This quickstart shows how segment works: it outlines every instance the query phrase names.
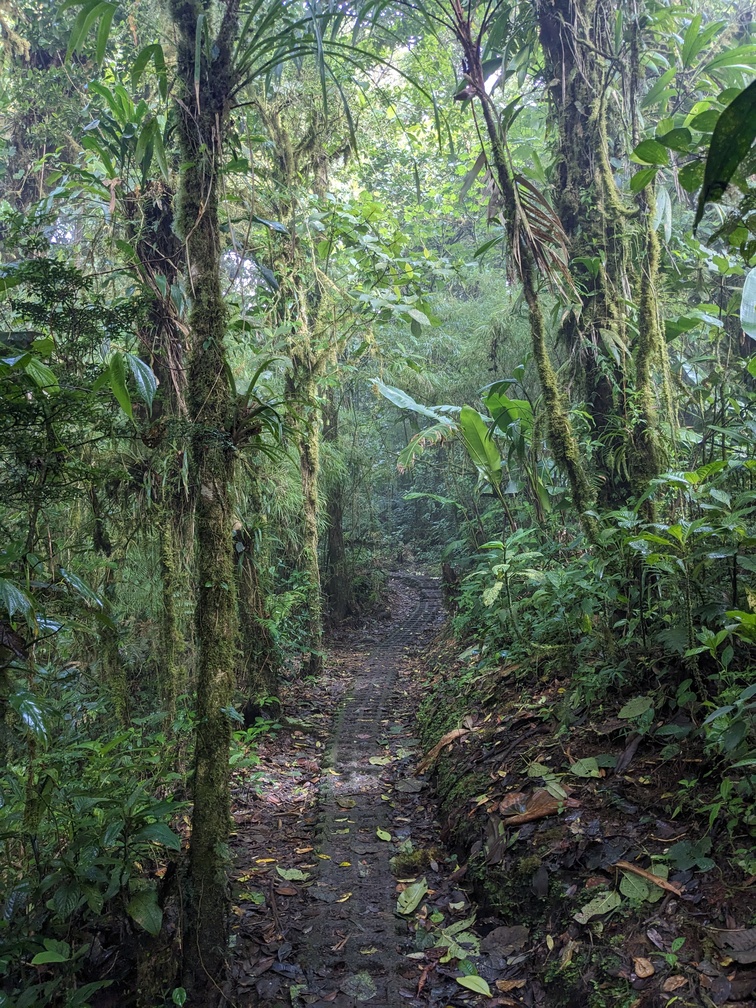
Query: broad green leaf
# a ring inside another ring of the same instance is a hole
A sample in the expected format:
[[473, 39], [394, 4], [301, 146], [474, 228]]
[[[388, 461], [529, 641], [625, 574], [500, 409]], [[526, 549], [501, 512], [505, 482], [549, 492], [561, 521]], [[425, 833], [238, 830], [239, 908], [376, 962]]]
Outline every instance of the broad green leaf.
[[692, 135], [689, 129], [683, 127], [673, 129], [662, 135], [656, 137], [658, 142], [671, 149], [680, 152], [688, 152], [692, 141]]
[[595, 757], [586, 757], [575, 761], [570, 768], [570, 772], [579, 777], [600, 777], [600, 771]]
[[125, 414], [131, 419], [133, 419], [133, 411], [130, 396], [126, 384], [126, 376], [124, 356], [121, 352], [115, 352], [111, 357], [108, 370], [109, 382], [114, 395]]
[[426, 877], [408, 886], [404, 891], [400, 893], [397, 902], [397, 906], [398, 912], [406, 915], [412, 913], [417, 907], [425, 895], [428, 891], [428, 885]]
[[623, 872], [619, 885], [620, 892], [624, 895], [636, 900], [647, 900], [650, 893], [651, 885], [641, 877], [629, 872]]
[[665, 94], [669, 86], [676, 74], [677, 68], [669, 68], [665, 73], [658, 77], [641, 101], [641, 107], [645, 108], [665, 99], [669, 95]]
[[104, 609], [104, 602], [90, 587], [76, 575], [62, 567], [60, 567], [60, 573], [64, 581], [79, 595], [86, 600], [94, 604], [98, 609]]
[[690, 64], [693, 57], [700, 50], [697, 46], [700, 34], [700, 30], [702, 22], [702, 15], [699, 13], [692, 18], [683, 38], [683, 43], [681, 51], [681, 57], [683, 66], [687, 68]]
[[437, 413], [430, 408], [418, 403], [410, 396], [399, 389], [386, 385], [378, 379], [372, 379], [372, 383], [379, 393], [395, 405], [403, 409], [423, 415], [450, 426], [452, 422]]
[[25, 371], [38, 387], [49, 393], [59, 392], [60, 388], [59, 384], [52, 370], [45, 364], [37, 358], [32, 357], [24, 367]]
[[618, 713], [618, 718], [630, 720], [639, 717], [652, 708], [653, 702], [651, 698], [647, 696], [642, 696], [631, 699], [623, 706]]
[[114, 3], [110, 4], [103, 4], [104, 8], [101, 14], [96, 38], [95, 59], [98, 66], [102, 64], [110, 33], [113, 18], [117, 8], [117, 4]]
[[471, 976], [456, 977], [456, 982], [465, 988], [489, 998], [493, 996], [488, 984], [481, 976]]
[[48, 736], [48, 730], [45, 715], [34, 694], [24, 688], [20, 688], [11, 691], [8, 697], [8, 703], [15, 712], [20, 720], [38, 742], [46, 743]]
[[756, 81], [754, 81], [729, 104], [720, 115], [713, 133], [705, 165], [703, 185], [700, 194], [694, 224], [694, 230], [701, 220], [707, 202], [715, 202], [721, 199], [738, 167], [750, 150], [756, 137]]
[[712, 132], [715, 128], [721, 113], [715, 109], [710, 109], [702, 112], [695, 116], [690, 122], [690, 127], [700, 132]]
[[748, 71], [756, 68], [756, 45], [749, 44], [726, 50], [716, 56], [703, 67], [703, 73], [710, 73], [715, 70], [731, 67], [736, 67]]
[[[741, 298], [740, 315], [740, 320], [743, 331], [752, 338], [756, 340], [756, 267], [749, 271], [746, 275]], [[749, 362], [748, 371], [753, 374], [751, 370], [751, 362]]]
[[491, 437], [489, 429], [477, 411], [468, 406], [463, 406], [460, 413], [460, 425], [465, 446], [472, 461], [482, 475], [493, 485], [499, 487], [502, 476], [501, 467], [501, 456], [498, 448]]
[[376, 830], [376, 834], [379, 839], [383, 841], [391, 841], [391, 834], [385, 830], [379, 828]]
[[482, 593], [482, 598], [483, 604], [487, 607], [492, 606], [500, 594], [503, 588], [503, 581], [497, 581], [485, 588]]
[[287, 869], [276, 866], [276, 872], [284, 879], [288, 881], [306, 881], [310, 876], [308, 873], [296, 868]]
[[637, 145], [634, 149], [631, 155], [631, 160], [642, 164], [663, 166], [669, 164], [669, 156], [667, 148], [656, 140], [650, 139], [646, 139]]
[[544, 764], [536, 762], [532, 762], [527, 769], [527, 776], [532, 778], [537, 777], [545, 777], [554, 775], [554, 771]]
[[630, 188], [633, 193], [639, 192], [651, 183], [655, 178], [659, 167], [648, 167], [639, 169], [632, 177], [630, 181]]
[[157, 936], [161, 930], [163, 913], [157, 901], [157, 893], [152, 889], [147, 889], [136, 894], [128, 903], [126, 910], [131, 918], [153, 936]]
[[53, 951], [44, 951], [35, 955], [31, 961], [31, 965], [39, 965], [53, 963], [60, 963], [69, 961], [70, 958], [70, 954], [63, 954]]
[[0, 578], [0, 602], [3, 606], [9, 617], [13, 617], [17, 613], [21, 614], [25, 616], [30, 616], [33, 611], [33, 604], [30, 598], [20, 589], [16, 585], [4, 578]]
[[151, 367], [138, 357], [132, 354], [125, 354], [125, 359], [135, 383], [138, 392], [143, 401], [151, 408], [157, 389], [157, 379]]
[[700, 160], [696, 160], [688, 163], [678, 170], [678, 180], [682, 188], [688, 192], [695, 192], [702, 184], [704, 172], [704, 162]]
[[580, 923], [586, 924], [591, 918], [605, 914], [619, 907], [622, 903], [620, 895], [613, 891], [611, 891], [595, 897], [586, 904], [582, 909], [573, 915], [573, 918]]
[[146, 825], [135, 834], [133, 838], [135, 842], [152, 843], [158, 843], [170, 849], [179, 851], [181, 847], [181, 842], [180, 838], [167, 824], [159, 822], [154, 822]]

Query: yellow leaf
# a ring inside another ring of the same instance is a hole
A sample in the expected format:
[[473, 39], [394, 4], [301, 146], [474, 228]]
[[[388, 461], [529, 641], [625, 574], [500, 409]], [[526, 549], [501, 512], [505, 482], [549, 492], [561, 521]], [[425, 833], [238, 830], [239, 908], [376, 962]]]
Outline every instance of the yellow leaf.
[[350, 867], [352, 863], [348, 861], [344, 861], [340, 863], [339, 864], [340, 867]]
[[350, 898], [352, 894], [351, 892], [347, 892], [337, 899], [335, 902], [340, 903], [342, 903], [346, 901]]
[[331, 859], [329, 855], [325, 854], [317, 854], [316, 856], [321, 859], [326, 859], [330, 860]]
[[256, 859], [256, 864], [271, 864], [276, 863], [276, 859], [270, 858], [265, 858], [263, 859]]

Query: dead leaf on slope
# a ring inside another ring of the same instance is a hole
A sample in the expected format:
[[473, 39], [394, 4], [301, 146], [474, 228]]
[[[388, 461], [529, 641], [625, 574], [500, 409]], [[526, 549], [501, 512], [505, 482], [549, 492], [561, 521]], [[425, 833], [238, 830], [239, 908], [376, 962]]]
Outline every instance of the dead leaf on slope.
[[525, 809], [522, 813], [506, 817], [506, 825], [516, 825], [526, 823], [556, 814], [566, 808], [577, 808], [581, 806], [578, 800], [570, 798], [556, 798], [545, 789], [536, 789], [528, 800]]
[[459, 738], [464, 736], [474, 729], [470, 728], [458, 728], [447, 732], [431, 750], [426, 755], [419, 765], [417, 771], [419, 773], [424, 773], [433, 765], [443, 749]]

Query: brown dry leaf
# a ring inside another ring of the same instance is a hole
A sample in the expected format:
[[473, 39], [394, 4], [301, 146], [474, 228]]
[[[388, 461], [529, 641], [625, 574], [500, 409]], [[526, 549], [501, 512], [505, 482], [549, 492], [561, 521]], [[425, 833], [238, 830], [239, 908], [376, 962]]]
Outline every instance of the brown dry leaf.
[[507, 825], [522, 824], [556, 814], [564, 808], [576, 808], [581, 805], [577, 800], [570, 798], [556, 798], [545, 789], [536, 789], [528, 801], [524, 812], [507, 818]]
[[674, 992], [687, 984], [687, 977], [680, 975], [674, 975], [667, 978], [662, 985], [662, 990], [666, 993]]
[[498, 808], [499, 813], [505, 816], [511, 816], [525, 812], [527, 807], [527, 795], [522, 792], [511, 792], [504, 797], [500, 802]]
[[633, 959], [635, 973], [639, 978], [644, 979], [652, 976], [655, 972], [655, 968], [648, 958], [638, 957]]
[[659, 887], [673, 893], [678, 896], [682, 896], [682, 890], [677, 886], [660, 877], [653, 874], [638, 866], [623, 860], [621, 860], [614, 863], [612, 866], [635, 874], [642, 878], [646, 881]]
[[444, 747], [451, 744], [457, 739], [466, 735], [473, 729], [467, 728], [458, 728], [447, 732], [431, 750], [427, 754], [417, 768], [417, 773], [425, 773], [433, 764], [440, 754]]
[[527, 982], [525, 978], [514, 980], [499, 980], [495, 982], [495, 985], [498, 990], [504, 993], [524, 987]]
[[743, 964], [748, 964], [756, 962], [756, 928], [724, 929], [709, 928], [709, 931], [716, 945], [729, 957], [736, 962]]
[[282, 886], [274, 889], [274, 892], [278, 895], [288, 896], [292, 896], [297, 895], [298, 890], [296, 888], [289, 886]]

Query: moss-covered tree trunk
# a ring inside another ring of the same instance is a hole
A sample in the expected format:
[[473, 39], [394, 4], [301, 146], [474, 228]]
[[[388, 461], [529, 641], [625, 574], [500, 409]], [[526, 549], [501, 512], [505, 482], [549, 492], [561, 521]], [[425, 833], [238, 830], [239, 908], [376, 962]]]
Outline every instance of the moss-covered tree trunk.
[[319, 357], [312, 350], [312, 337], [309, 332], [301, 333], [301, 327], [296, 341], [292, 346], [292, 368], [287, 379], [288, 398], [297, 414], [294, 437], [298, 453], [302, 495], [302, 548], [300, 569], [307, 575], [306, 598], [308, 626], [308, 648], [302, 659], [302, 675], [317, 675], [322, 669], [323, 606], [319, 555], [320, 543], [318, 522], [319, 508], [320, 443], [322, 419], [318, 398], [318, 381], [321, 369]]
[[280, 663], [280, 653], [270, 622], [270, 614], [267, 603], [270, 580], [268, 572], [270, 557], [266, 515], [264, 511], [260, 484], [253, 472], [251, 483], [246, 490], [254, 524], [236, 530], [237, 574], [241, 651], [239, 667], [239, 685], [255, 709], [264, 707], [266, 700], [277, 696], [277, 674]]
[[587, 475], [562, 394], [547, 348], [545, 323], [537, 285], [537, 269], [533, 249], [528, 238], [529, 228], [523, 218], [524, 211], [516, 189], [516, 183], [501, 127], [495, 108], [487, 92], [479, 41], [473, 38], [472, 24], [459, 5], [455, 19], [455, 32], [463, 49], [470, 96], [479, 99], [489, 143], [490, 160], [500, 193], [512, 261], [523, 287], [524, 298], [527, 304], [534, 358], [544, 398], [548, 442], [556, 464], [567, 478], [574, 506], [587, 537], [593, 540], [597, 532], [595, 520], [590, 513], [595, 501], [594, 489]]
[[[329, 480], [325, 508], [327, 524], [325, 558], [324, 594], [328, 602], [329, 616], [338, 623], [357, 610], [353, 586], [348, 569], [343, 527], [345, 486], [343, 474], [335, 464], [334, 470]], [[338, 451], [339, 429], [338, 407], [333, 392], [329, 392], [324, 410], [323, 439], [331, 448], [332, 452]]]
[[230, 825], [229, 763], [230, 725], [227, 711], [232, 699], [238, 630], [232, 550], [233, 519], [229, 493], [234, 470], [234, 448], [230, 438], [234, 404], [225, 347], [226, 313], [221, 290], [218, 180], [232, 85], [231, 74], [232, 45], [237, 27], [237, 0], [230, 0], [220, 7], [221, 23], [215, 38], [207, 38], [219, 9], [211, 0], [170, 0], [170, 9], [178, 38], [177, 69], [179, 88], [176, 106], [182, 162], [177, 204], [179, 229], [184, 239], [191, 306], [189, 320], [192, 347], [188, 376], [188, 401], [192, 425], [191, 477], [195, 487], [195, 528], [198, 595], [196, 612], [197, 682], [192, 831], [184, 910], [183, 981], [193, 1003], [211, 1006], [219, 1002], [227, 948], [227, 843]]
[[[567, 313], [560, 332], [570, 354], [574, 380], [593, 420], [593, 463], [602, 502], [610, 506], [623, 506], [631, 494], [641, 494], [663, 465], [652, 384], [652, 368], [665, 366], [655, 330], [658, 322], [655, 279], [658, 268], [658, 240], [648, 225], [648, 204], [626, 205], [614, 181], [610, 156], [623, 153], [624, 141], [610, 139], [610, 132], [622, 137], [620, 117], [608, 113], [607, 94], [612, 84], [620, 94], [620, 67], [612, 57], [616, 6], [611, 0], [535, 0], [540, 39], [545, 59], [552, 121], [556, 129], [556, 165], [555, 206], [568, 240], [571, 271], [580, 300], [579, 310]], [[628, 68], [630, 102], [635, 101], [635, 68], [638, 40], [635, 33]], [[628, 304], [637, 301], [640, 335], [635, 347], [628, 321]], [[649, 249], [639, 272], [630, 262], [633, 243]], [[631, 289], [638, 271], [641, 277], [635, 292]], [[634, 108], [626, 109], [634, 121]]]

